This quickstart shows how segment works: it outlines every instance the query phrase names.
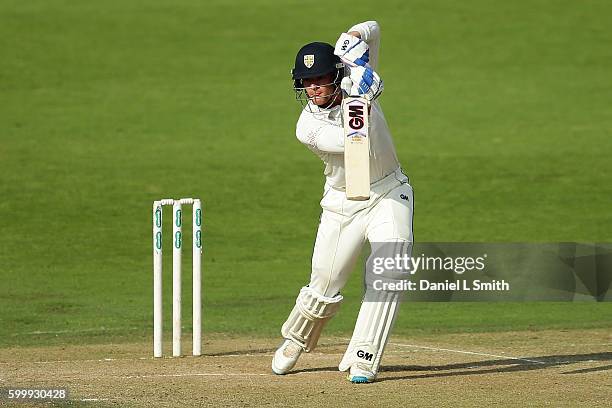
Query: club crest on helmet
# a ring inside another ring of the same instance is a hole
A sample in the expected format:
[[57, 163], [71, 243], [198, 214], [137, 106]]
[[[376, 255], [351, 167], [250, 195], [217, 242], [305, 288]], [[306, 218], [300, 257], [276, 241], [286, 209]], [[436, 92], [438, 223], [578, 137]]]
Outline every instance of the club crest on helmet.
[[303, 59], [304, 63], [304, 64], [307, 68], [311, 68], [314, 64], [315, 60], [315, 56], [312, 54], [308, 54], [310, 55], [304, 55]]

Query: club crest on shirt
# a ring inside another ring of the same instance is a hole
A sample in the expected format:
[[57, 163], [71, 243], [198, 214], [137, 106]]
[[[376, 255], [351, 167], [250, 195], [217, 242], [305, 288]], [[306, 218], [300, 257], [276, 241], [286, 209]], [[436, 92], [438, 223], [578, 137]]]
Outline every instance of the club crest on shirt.
[[304, 60], [304, 64], [307, 68], [311, 68], [314, 65], [315, 59], [314, 55], [310, 54], [308, 55], [304, 55], [303, 62]]

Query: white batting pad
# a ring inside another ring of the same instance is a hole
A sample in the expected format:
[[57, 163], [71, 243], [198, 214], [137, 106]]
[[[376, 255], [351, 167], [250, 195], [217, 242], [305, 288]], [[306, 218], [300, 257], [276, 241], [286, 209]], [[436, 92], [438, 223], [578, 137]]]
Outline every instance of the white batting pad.
[[379, 292], [367, 294], [368, 302], [363, 302], [358, 317], [352, 338], [343, 358], [339, 365], [339, 371], [347, 371], [354, 363], [360, 363], [369, 367], [373, 374], [377, 373], [383, 353], [396, 318], [400, 303], [399, 292], [389, 292], [379, 291]]
[[296, 304], [289, 316], [286, 322], [282, 326], [281, 333], [284, 338], [290, 339], [301, 345], [307, 353], [315, 348], [323, 328], [325, 324], [338, 310], [343, 297], [339, 294], [333, 297], [327, 297], [320, 294], [309, 287], [303, 287], [300, 292], [296, 300]]

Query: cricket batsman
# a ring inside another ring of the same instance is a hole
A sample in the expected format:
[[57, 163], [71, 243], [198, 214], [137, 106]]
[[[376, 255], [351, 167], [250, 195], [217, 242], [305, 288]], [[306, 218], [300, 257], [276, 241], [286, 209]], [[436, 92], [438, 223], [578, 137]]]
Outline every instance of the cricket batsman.
[[[383, 83], [376, 71], [379, 57], [380, 27], [376, 21], [368, 21], [354, 26], [340, 36], [335, 46], [320, 42], [308, 43], [298, 51], [292, 73], [296, 98], [302, 102], [303, 108], [296, 127], [296, 137], [324, 162], [325, 185], [321, 203], [322, 211], [312, 257], [312, 268], [309, 283], [300, 290], [295, 304], [281, 330], [284, 341], [275, 353], [272, 362], [272, 371], [280, 375], [288, 373], [295, 365], [302, 352], [312, 351], [316, 346], [325, 324], [338, 310], [343, 299], [340, 292], [345, 285], [366, 241], [372, 243], [411, 244], [413, 240], [412, 222], [413, 216], [413, 190], [406, 175], [402, 172], [384, 115], [377, 99], [383, 90]], [[384, 350], [398, 312], [400, 295], [387, 292], [369, 294], [366, 290], [350, 343], [339, 365], [339, 371], [349, 371], [348, 378], [352, 383], [367, 383], [375, 380]], [[362, 201], [347, 200], [345, 192], [344, 142], [345, 138], [341, 111], [343, 94], [365, 97], [370, 107], [369, 126], [369, 166], [370, 190], [369, 199]], [[346, 74], [351, 81], [343, 80]]]

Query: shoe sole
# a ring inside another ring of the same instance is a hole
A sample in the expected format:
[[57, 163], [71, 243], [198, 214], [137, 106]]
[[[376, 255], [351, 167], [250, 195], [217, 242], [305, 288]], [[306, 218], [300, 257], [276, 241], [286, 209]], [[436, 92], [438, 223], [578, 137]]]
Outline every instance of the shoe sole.
[[347, 376], [348, 380], [352, 383], [368, 383], [373, 382], [364, 376], [349, 376], [351, 375]]

